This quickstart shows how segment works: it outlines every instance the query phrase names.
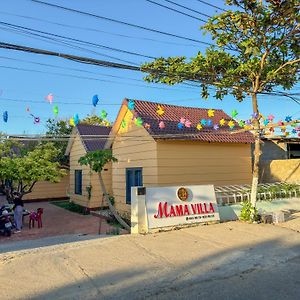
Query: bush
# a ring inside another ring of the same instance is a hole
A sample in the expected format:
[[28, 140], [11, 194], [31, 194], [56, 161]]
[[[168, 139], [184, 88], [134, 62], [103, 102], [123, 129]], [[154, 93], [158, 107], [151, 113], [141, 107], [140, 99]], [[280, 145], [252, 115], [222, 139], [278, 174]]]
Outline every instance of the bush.
[[85, 215], [89, 214], [89, 209], [81, 206], [70, 201], [58, 201], [56, 202], [50, 202], [53, 204], [57, 206], [68, 210], [73, 212]]
[[251, 222], [258, 221], [259, 219], [258, 215], [258, 211], [256, 207], [253, 207], [251, 203], [248, 201], [240, 203], [242, 204], [242, 208], [240, 218], [240, 220]]

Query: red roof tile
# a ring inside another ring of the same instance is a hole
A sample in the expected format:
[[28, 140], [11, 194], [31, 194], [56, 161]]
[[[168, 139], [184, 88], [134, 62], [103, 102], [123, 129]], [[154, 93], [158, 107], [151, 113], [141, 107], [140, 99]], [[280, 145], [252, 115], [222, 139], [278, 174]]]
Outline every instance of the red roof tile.
[[107, 127], [98, 125], [92, 125], [78, 124], [77, 127], [79, 133], [84, 144], [86, 151], [88, 152], [105, 149], [104, 148], [104, 146], [107, 140], [107, 136], [108, 136], [111, 130], [111, 127]]
[[[232, 134], [233, 131], [227, 125], [215, 130], [213, 129], [213, 125], [209, 127], [204, 125], [202, 130], [196, 129], [197, 124], [203, 119], [211, 119], [213, 124], [219, 124], [219, 121], [223, 118], [228, 121], [233, 119], [222, 110], [218, 109], [214, 109], [214, 117], [208, 117], [208, 109], [189, 107], [178, 106], [151, 102], [139, 100], [132, 100], [135, 102], [135, 106], [134, 110], [136, 117], [140, 117], [144, 123], [148, 123], [151, 127], [147, 130], [155, 139], [168, 139], [191, 140], [197, 140], [205, 142], [241, 143], [254, 143], [254, 136], [249, 132], [243, 132]], [[190, 129], [184, 126], [181, 130], [177, 127], [181, 117], [187, 119], [192, 123]], [[158, 105], [162, 106], [164, 110], [164, 114], [160, 117], [157, 113]], [[159, 128], [159, 121], [163, 121], [165, 125], [164, 129]], [[235, 121], [234, 130], [241, 129]], [[127, 104], [129, 100], [125, 99], [125, 103]]]

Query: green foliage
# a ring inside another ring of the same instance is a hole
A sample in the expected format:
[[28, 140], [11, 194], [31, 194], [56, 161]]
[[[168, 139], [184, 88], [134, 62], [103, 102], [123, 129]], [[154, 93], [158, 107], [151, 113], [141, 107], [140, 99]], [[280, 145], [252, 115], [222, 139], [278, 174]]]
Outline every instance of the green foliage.
[[109, 126], [111, 125], [109, 121], [100, 117], [96, 115], [88, 115], [87, 117], [80, 121], [80, 125], [81, 124], [96, 125]]
[[59, 152], [52, 143], [42, 144], [36, 147], [32, 150], [23, 155], [17, 155], [15, 151], [10, 152], [5, 150], [12, 145], [10, 141], [4, 141], [0, 148], [0, 181], [10, 180], [13, 183], [11, 192], [16, 191], [23, 195], [31, 192], [33, 187], [37, 181], [42, 181], [59, 182], [62, 176], [66, 174], [65, 170], [60, 170], [60, 163], [56, 161]]
[[67, 141], [54, 141], [57, 139], [61, 138], [65, 136], [69, 136], [72, 132], [72, 128], [66, 120], [47, 119], [46, 125], [47, 129], [46, 134], [49, 135], [53, 136], [53, 143], [55, 147], [55, 148], [59, 150], [56, 160], [60, 162], [61, 164], [66, 165], [68, 164], [68, 159], [65, 155], [65, 153], [68, 143]]
[[291, 89], [299, 79], [299, 58], [300, 52], [299, 35], [300, 31], [299, 22], [299, 0], [279, 1], [268, 0], [264, 1], [252, 0], [227, 0], [227, 4], [234, 8], [213, 17], [201, 28], [210, 34], [217, 45], [207, 48], [204, 54], [200, 52], [194, 57], [189, 60], [182, 56], [178, 57], [159, 58], [152, 62], [144, 64], [141, 69], [149, 74], [144, 78], [147, 82], [163, 83], [171, 85], [187, 81], [199, 81], [202, 85], [202, 98], [209, 97], [208, 87], [213, 85], [216, 89], [214, 96], [218, 99], [223, 99], [226, 94], [231, 94], [240, 102], [248, 94], [254, 94], [271, 91], [275, 88]]
[[242, 207], [240, 218], [241, 220], [249, 222], [252, 221], [258, 221], [259, 217], [258, 218], [258, 213], [257, 208], [253, 207], [251, 203], [248, 201], [246, 201], [241, 203]]
[[69, 211], [85, 215], [89, 214], [89, 212], [86, 208], [72, 202], [68, 201], [54, 201], [56, 202], [51, 202], [52, 204], [65, 209], [69, 210]]
[[296, 184], [285, 183], [282, 183], [268, 187], [258, 187], [258, 191], [257, 189], [258, 194], [266, 194], [266, 199], [271, 200], [269, 201], [280, 198], [284, 198], [292, 196], [300, 196], [300, 185]]
[[112, 151], [110, 150], [98, 150], [96, 151], [90, 152], [85, 155], [86, 156], [81, 157], [78, 161], [80, 165], [86, 165], [90, 166], [91, 170], [96, 171], [94, 172], [100, 173], [103, 169], [106, 164], [111, 161], [113, 162], [117, 162], [117, 159], [112, 155]]

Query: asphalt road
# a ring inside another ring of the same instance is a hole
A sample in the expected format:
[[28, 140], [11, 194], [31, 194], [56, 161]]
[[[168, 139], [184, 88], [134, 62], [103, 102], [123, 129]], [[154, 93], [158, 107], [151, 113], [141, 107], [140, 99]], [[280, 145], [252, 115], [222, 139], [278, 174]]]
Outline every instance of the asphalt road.
[[82, 241], [4, 253], [0, 254], [0, 299], [115, 299], [281, 299], [300, 299], [300, 232], [272, 225], [254, 224], [231, 222], [215, 225], [194, 227], [175, 231], [144, 236], [120, 236]]

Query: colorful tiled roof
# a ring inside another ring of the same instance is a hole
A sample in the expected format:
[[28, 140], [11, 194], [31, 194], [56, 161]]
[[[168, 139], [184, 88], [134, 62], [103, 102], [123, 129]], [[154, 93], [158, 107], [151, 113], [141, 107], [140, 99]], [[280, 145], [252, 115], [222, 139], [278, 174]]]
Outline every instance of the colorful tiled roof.
[[[254, 136], [249, 131], [231, 134], [235, 130], [241, 129], [236, 122], [234, 122], [235, 126], [233, 130], [226, 125], [216, 130], [213, 127], [214, 124], [218, 124], [221, 119], [225, 119], [227, 125], [227, 122], [233, 119], [222, 110], [218, 109], [214, 109], [214, 117], [208, 117], [208, 109], [189, 107], [171, 105], [138, 100], [134, 100], [134, 111], [135, 117], [140, 117], [143, 121], [144, 127], [146, 123], [151, 126], [146, 126], [146, 130], [156, 139], [168, 139], [191, 140], [197, 140], [205, 142], [241, 143], [254, 143]], [[210, 119], [212, 124], [211, 126], [204, 126], [200, 131], [196, 127], [202, 119]], [[184, 118], [192, 123], [190, 127], [183, 126], [183, 129], [178, 128], [178, 123], [180, 122], [180, 118]], [[158, 104], [163, 108], [164, 112], [161, 116], [157, 114]], [[165, 127], [161, 129], [158, 124], [163, 121]], [[127, 104], [129, 100], [127, 98], [124, 103]]]
[[78, 124], [77, 129], [81, 137], [83, 143], [87, 152], [95, 151], [104, 149], [104, 146], [107, 140], [107, 136], [108, 136], [111, 130], [111, 127], [108, 127], [96, 125], [92, 125]]

